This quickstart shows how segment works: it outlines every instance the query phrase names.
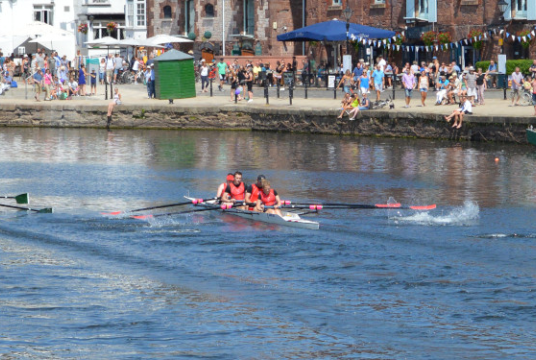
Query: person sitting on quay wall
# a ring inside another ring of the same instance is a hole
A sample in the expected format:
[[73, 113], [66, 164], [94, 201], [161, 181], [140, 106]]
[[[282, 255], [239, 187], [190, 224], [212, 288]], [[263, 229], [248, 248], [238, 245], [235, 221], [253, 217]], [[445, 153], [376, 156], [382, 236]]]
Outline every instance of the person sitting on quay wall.
[[454, 119], [454, 123], [452, 127], [455, 128], [461, 128], [464, 115], [467, 114], [472, 114], [472, 105], [470, 101], [467, 97], [462, 97], [461, 101], [463, 103], [459, 108], [454, 110], [449, 116], [444, 117], [447, 122], [449, 122], [453, 119]]

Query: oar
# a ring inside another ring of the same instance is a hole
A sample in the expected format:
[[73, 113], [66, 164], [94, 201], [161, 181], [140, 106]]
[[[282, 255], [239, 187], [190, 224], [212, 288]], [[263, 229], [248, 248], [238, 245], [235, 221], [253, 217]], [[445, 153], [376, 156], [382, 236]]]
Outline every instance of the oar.
[[164, 216], [168, 216], [184, 214], [199, 212], [206, 211], [219, 210], [222, 208], [218, 207], [212, 207], [208, 208], [196, 209], [193, 210], [177, 212], [161, 213], [162, 214], [135, 215], [131, 216], [131, 218], [138, 219], [144, 219], [160, 217]]
[[286, 200], [282, 201], [283, 207], [296, 208], [307, 208], [313, 210], [320, 210], [323, 208], [327, 208], [340, 209], [344, 208], [351, 209], [400, 209], [423, 210], [431, 210], [436, 208], [436, 204], [416, 206], [404, 206], [399, 203], [389, 204], [363, 204], [341, 203], [334, 203], [312, 204], [292, 204], [291, 201]]
[[204, 202], [208, 200], [213, 200], [218, 198], [209, 198], [207, 199], [196, 199], [188, 201], [177, 203], [168, 204], [162, 205], [143, 208], [135, 209], [127, 211], [116, 211], [108, 213], [100, 213], [103, 215], [120, 215], [120, 214], [136, 212], [157, 209], [171, 207], [186, 205], [192, 204], [196, 205]]
[[28, 193], [24, 193], [16, 196], [1, 196], [0, 194], [0, 199], [15, 199], [17, 204], [29, 204], [29, 195]]
[[31, 211], [39, 213], [53, 213], [53, 208], [34, 209], [30, 208], [23, 207], [10, 205], [4, 204], [0, 204], [0, 207], [6, 207], [20, 210]]

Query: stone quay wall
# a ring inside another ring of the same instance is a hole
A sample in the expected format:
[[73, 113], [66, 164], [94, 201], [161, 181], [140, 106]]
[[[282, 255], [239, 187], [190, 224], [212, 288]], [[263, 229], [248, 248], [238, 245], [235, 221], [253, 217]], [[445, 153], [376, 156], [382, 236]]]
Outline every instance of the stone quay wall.
[[[257, 131], [276, 131], [319, 134], [447, 139], [458, 141], [491, 141], [521, 143], [527, 143], [525, 131], [529, 124], [534, 121], [534, 117], [478, 116], [474, 115], [466, 116], [461, 129], [454, 129], [443, 120], [442, 116], [435, 114], [380, 110], [364, 112], [353, 122], [346, 117], [339, 121], [334, 110], [291, 108], [272, 108], [261, 105], [250, 106], [228, 105], [221, 107], [212, 107], [165, 105], [148, 105], [123, 105], [115, 108], [110, 128], [145, 129], [201, 129]], [[53, 103], [45, 107], [40, 104], [3, 104], [0, 114], [0, 126], [26, 127], [107, 128], [106, 108], [98, 105], [82, 105]]]

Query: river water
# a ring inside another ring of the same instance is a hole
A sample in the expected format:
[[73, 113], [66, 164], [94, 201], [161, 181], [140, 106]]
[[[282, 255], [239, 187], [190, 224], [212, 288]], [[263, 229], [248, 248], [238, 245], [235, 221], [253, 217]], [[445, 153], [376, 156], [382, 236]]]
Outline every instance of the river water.
[[[3, 128], [0, 133], [1, 188], [3, 196], [30, 192], [32, 208], [54, 207], [54, 214], [28, 214], [5, 209], [0, 213], [0, 356], [7, 359], [532, 359], [536, 357], [536, 247], [536, 149], [529, 146], [395, 139], [241, 132], [122, 131]], [[392, 200], [408, 205], [438, 204], [430, 213], [407, 210], [329, 210], [310, 217], [321, 224], [320, 230], [307, 230], [261, 224], [211, 212], [160, 218], [148, 221], [102, 215], [101, 211], [122, 210], [182, 201], [185, 194], [210, 198], [229, 171], [241, 170], [248, 182], [262, 172], [284, 199], [305, 202], [385, 203]]]

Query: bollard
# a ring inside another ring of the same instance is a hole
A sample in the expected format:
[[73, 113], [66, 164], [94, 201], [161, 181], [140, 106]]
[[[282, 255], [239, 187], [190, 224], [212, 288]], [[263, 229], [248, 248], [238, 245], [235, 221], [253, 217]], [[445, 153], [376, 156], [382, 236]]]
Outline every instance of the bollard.
[[503, 92], [504, 100], [507, 100], [507, 88], [508, 78], [506, 74], [505, 74], [503, 82]]
[[108, 100], [108, 77], [106, 73], [105, 74], [105, 100]]
[[337, 97], [337, 87], [335, 86], [335, 82], [334, 85], [334, 99], [338, 98]]
[[280, 82], [279, 80], [281, 79], [277, 79], [276, 90], [276, 95], [279, 100], [280, 97]]
[[110, 99], [114, 98], [113, 97], [113, 81], [111, 81], [110, 84]]
[[268, 83], [269, 82], [265, 81], [264, 91], [264, 95], [266, 99], [266, 104], [269, 105], [269, 92]]
[[237, 89], [233, 89], [235, 90], [231, 90], [235, 92], [234, 95], [234, 103], [237, 104], [238, 98], [238, 94], [236, 93]]
[[392, 100], [395, 100], [395, 96], [396, 82], [396, 78], [393, 73], [392, 78]]
[[294, 84], [292, 80], [291, 81], [289, 85], [289, 97], [290, 105], [292, 105], [293, 94], [294, 88]]
[[306, 72], [304, 80], [305, 92], [305, 99], [308, 99], [308, 86], [309, 78], [307, 73]]
[[210, 79], [210, 97], [213, 97], [213, 79]]

